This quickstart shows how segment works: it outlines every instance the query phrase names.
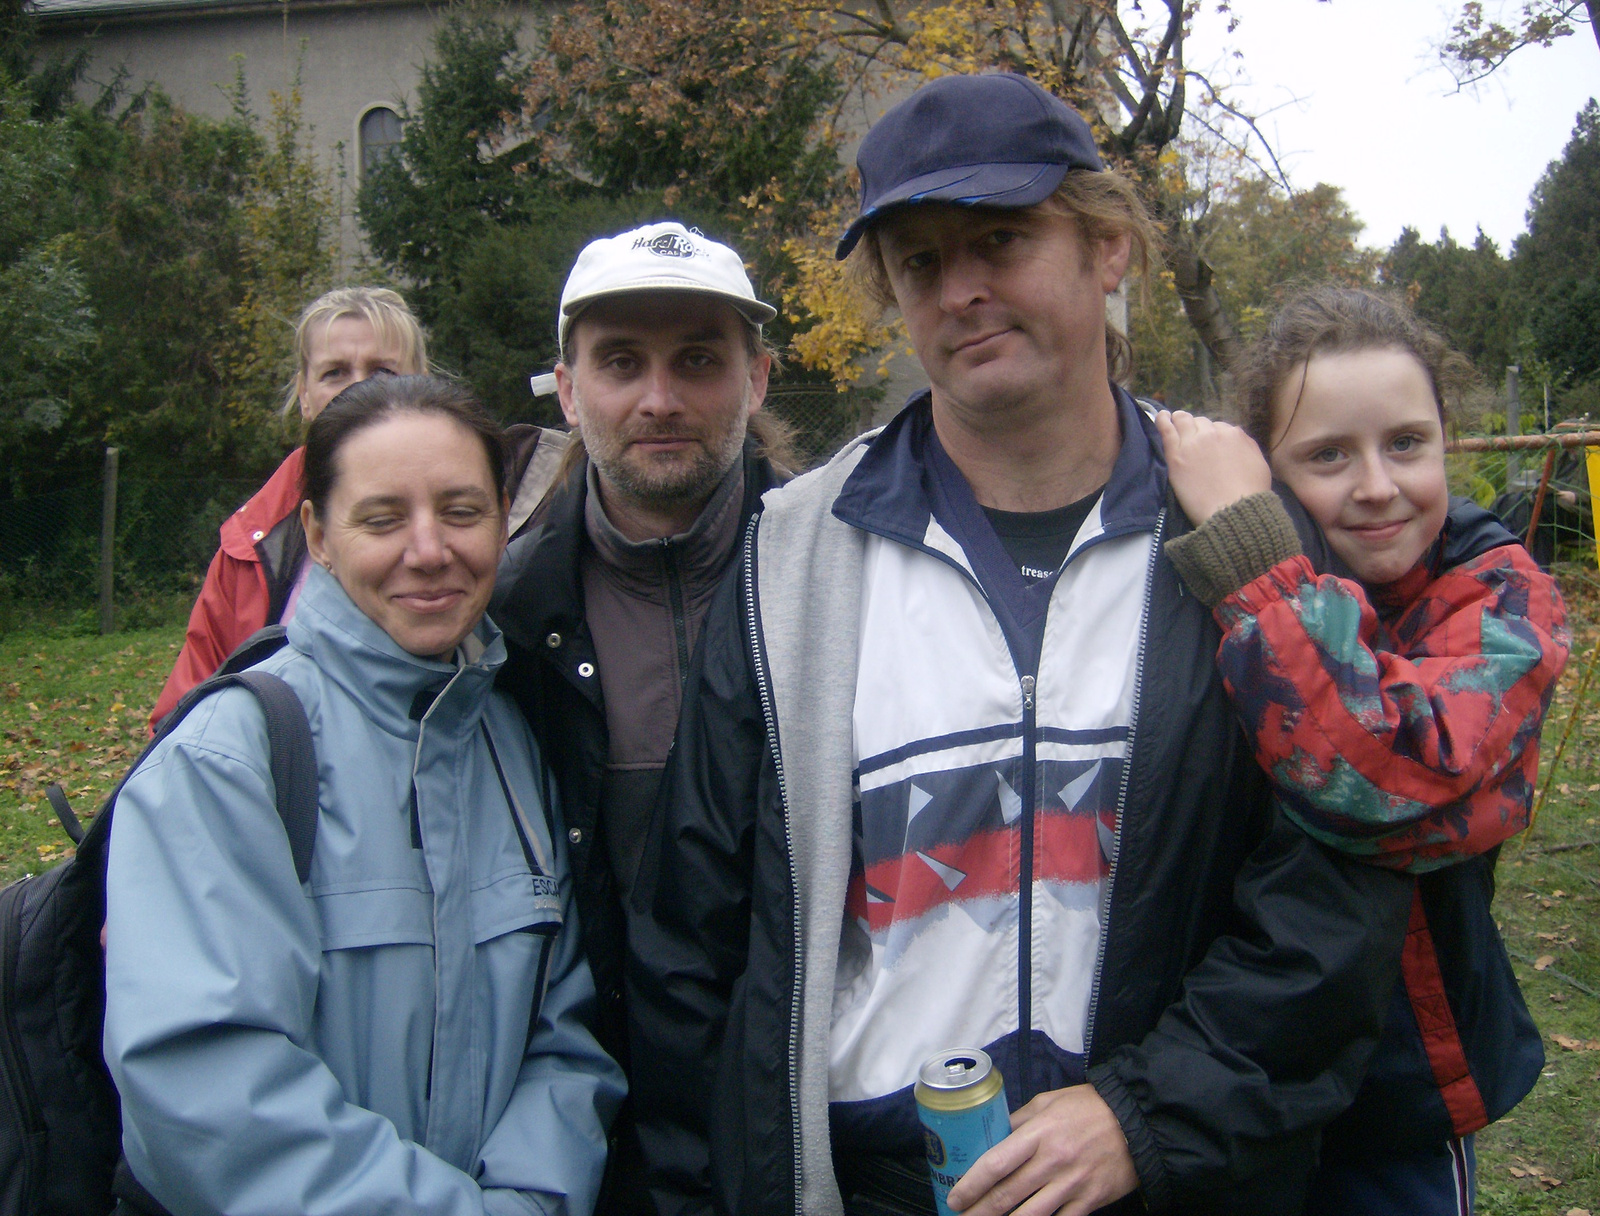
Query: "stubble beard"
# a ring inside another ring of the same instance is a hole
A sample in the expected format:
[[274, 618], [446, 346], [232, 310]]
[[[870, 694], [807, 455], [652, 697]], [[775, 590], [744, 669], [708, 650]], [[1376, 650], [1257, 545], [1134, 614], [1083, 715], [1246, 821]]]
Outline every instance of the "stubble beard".
[[[742, 397], [738, 419], [721, 435], [702, 435], [698, 446], [682, 456], [673, 453], [671, 459], [656, 459], [631, 450], [631, 443], [654, 434], [680, 434], [678, 429], [654, 430], [647, 428], [620, 433], [591, 428], [579, 427], [588, 456], [609, 488], [642, 507], [653, 509], [671, 508], [707, 499], [739, 457], [743, 448], [751, 393], [747, 385]], [[581, 415], [581, 398], [576, 402]]]

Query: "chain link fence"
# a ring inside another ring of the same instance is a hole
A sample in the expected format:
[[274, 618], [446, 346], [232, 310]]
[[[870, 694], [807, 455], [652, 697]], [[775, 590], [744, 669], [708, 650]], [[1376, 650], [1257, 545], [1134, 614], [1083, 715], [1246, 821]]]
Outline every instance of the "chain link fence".
[[[1600, 429], [1583, 420], [1556, 424], [1543, 436], [1458, 436], [1446, 461], [1451, 489], [1493, 509], [1544, 565], [1557, 561], [1597, 562], [1589, 452], [1600, 480]], [[117, 487], [113, 584], [117, 623], [125, 627], [168, 622], [187, 611], [216, 547], [218, 525], [259, 487], [254, 481], [231, 479], [147, 479], [126, 469]], [[93, 480], [29, 498], [0, 499], [0, 634], [17, 629], [66, 625], [93, 632], [99, 583], [103, 485]], [[770, 392], [765, 408], [791, 428], [798, 468], [810, 468], [825, 461], [849, 439], [872, 425], [872, 399], [826, 389], [784, 386]]]
[[[117, 480], [112, 581], [116, 623], [123, 628], [162, 623], [185, 615], [217, 546], [219, 524], [260, 488], [256, 481], [224, 478], [150, 479], [125, 466]], [[103, 481], [84, 482], [28, 498], [0, 499], [0, 635], [22, 628], [61, 627], [89, 633], [99, 628], [95, 609], [100, 592]], [[823, 387], [781, 386], [769, 393], [766, 408], [791, 429], [796, 466], [803, 469], [822, 463], [846, 441], [871, 424], [872, 399]]]
[[849, 440], [872, 426], [874, 400], [865, 394], [841, 393], [829, 387], [779, 385], [769, 389], [763, 409], [786, 424], [792, 431], [798, 469], [808, 469], [824, 463]]
[[1543, 566], [1559, 561], [1597, 562], [1595, 523], [1591, 483], [1591, 461], [1595, 478], [1600, 482], [1600, 428], [1592, 429], [1587, 419], [1555, 424], [1548, 432], [1518, 436], [1461, 436], [1451, 443], [1447, 463], [1451, 492], [1469, 497], [1491, 509], [1525, 543]]
[[[258, 488], [255, 482], [235, 479], [151, 479], [125, 475], [118, 479], [113, 547], [113, 593], [119, 625], [132, 626], [162, 623], [186, 611], [217, 545], [219, 524]], [[99, 627], [94, 612], [100, 585], [104, 483], [93, 480], [28, 498], [0, 499], [0, 634], [20, 628], [63, 627], [92, 631]]]

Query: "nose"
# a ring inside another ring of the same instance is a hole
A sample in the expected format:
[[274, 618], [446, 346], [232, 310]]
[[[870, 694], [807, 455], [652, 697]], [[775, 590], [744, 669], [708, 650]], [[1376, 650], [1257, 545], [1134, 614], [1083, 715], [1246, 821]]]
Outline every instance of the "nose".
[[671, 368], [663, 361], [653, 361], [643, 379], [642, 391], [637, 407], [639, 413], [653, 417], [660, 417], [677, 412], [679, 408], [672, 381]]
[[412, 524], [405, 557], [408, 565], [414, 569], [433, 571], [440, 569], [449, 563], [451, 555], [444, 538], [440, 521], [431, 513], [426, 513], [415, 519]]
[[1363, 458], [1353, 497], [1359, 501], [1379, 505], [1389, 502], [1397, 495], [1398, 491], [1385, 461], [1375, 453]]
[[987, 282], [981, 260], [960, 249], [948, 249], [941, 253], [940, 272], [940, 308], [949, 313], [958, 313], [969, 307], [986, 299], [988, 295]]

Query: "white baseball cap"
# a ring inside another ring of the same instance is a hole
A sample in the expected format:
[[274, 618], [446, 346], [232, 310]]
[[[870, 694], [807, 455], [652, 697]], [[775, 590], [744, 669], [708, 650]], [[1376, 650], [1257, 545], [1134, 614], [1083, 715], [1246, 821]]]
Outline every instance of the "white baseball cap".
[[644, 291], [666, 290], [691, 292], [723, 298], [754, 325], [762, 325], [776, 317], [776, 308], [757, 299], [740, 256], [727, 246], [711, 240], [698, 231], [670, 221], [647, 225], [612, 237], [595, 240], [582, 250], [563, 288], [557, 337], [563, 354], [571, 326], [581, 311], [601, 298]]

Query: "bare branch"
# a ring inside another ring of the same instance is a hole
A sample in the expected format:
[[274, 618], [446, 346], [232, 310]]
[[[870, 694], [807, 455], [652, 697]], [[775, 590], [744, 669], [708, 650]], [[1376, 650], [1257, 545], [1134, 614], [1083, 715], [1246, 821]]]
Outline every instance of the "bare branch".
[[1223, 99], [1216, 86], [1202, 73], [1190, 69], [1184, 75], [1200, 82], [1206, 89], [1206, 104], [1224, 113], [1245, 126], [1265, 153], [1272, 166], [1269, 170], [1249, 151], [1251, 140], [1238, 141], [1203, 116], [1197, 116], [1196, 121], [1222, 141], [1245, 157], [1266, 175], [1274, 179], [1286, 190], [1292, 189], [1286, 172], [1281, 164], [1271, 143], [1260, 129], [1257, 116], [1249, 114]]

